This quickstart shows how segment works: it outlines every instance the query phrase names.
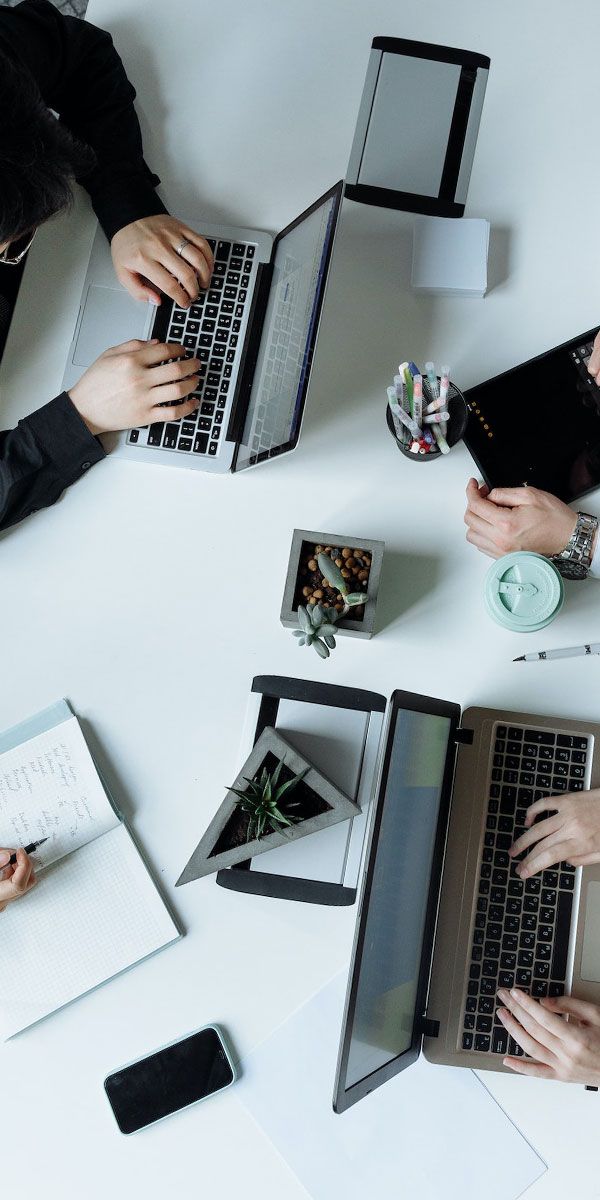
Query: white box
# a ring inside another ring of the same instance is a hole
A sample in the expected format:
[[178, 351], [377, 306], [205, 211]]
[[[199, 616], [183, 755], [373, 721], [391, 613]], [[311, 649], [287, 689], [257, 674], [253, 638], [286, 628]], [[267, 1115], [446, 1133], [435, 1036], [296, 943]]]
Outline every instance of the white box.
[[413, 290], [433, 293], [474, 297], [483, 297], [487, 289], [487, 266], [490, 226], [486, 219], [464, 218], [459, 219], [423, 216], [417, 216], [414, 221], [412, 270], [411, 283]]

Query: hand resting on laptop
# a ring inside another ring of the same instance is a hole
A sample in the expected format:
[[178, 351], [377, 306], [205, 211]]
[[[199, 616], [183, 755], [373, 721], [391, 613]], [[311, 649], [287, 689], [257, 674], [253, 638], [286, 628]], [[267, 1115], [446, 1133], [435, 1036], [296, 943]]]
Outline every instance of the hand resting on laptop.
[[133, 340], [107, 350], [94, 362], [68, 393], [72, 402], [92, 434], [97, 434], [178, 419], [187, 415], [198, 407], [198, 398], [190, 395], [197, 387], [201, 366], [197, 358], [182, 359], [182, 345], [162, 344], [154, 339], [150, 342]]
[[13, 865], [7, 865], [13, 850], [9, 849], [0, 849], [0, 913], [4, 910], [9, 903], [23, 895], [33, 887], [36, 881], [32, 861], [22, 848], [17, 850], [17, 862]]

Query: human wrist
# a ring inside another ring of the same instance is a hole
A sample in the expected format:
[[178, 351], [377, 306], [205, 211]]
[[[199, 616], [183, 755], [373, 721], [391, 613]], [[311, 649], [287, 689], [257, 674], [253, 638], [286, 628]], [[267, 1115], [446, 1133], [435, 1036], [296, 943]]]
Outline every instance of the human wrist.
[[78, 391], [78, 386], [76, 383], [67, 393], [73, 405], [91, 434], [95, 436], [107, 431], [103, 428], [97, 425], [91, 416], [85, 403], [85, 400]]
[[560, 513], [560, 520], [557, 524], [555, 534], [552, 540], [554, 544], [550, 554], [555, 555], [561, 554], [568, 546], [577, 524], [578, 516], [577, 512], [565, 506], [565, 511]]

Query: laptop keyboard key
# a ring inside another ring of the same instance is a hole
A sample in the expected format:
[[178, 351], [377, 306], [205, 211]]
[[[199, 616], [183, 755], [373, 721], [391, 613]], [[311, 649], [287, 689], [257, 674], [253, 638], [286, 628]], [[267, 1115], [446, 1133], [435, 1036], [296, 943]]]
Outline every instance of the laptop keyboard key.
[[164, 423], [156, 423], [151, 425], [150, 424], [148, 435], [148, 445], [153, 446], [160, 446], [161, 444], [165, 427]]
[[508, 1032], [502, 1027], [495, 1027], [492, 1036], [492, 1052], [501, 1055], [505, 1055], [506, 1053], [508, 1042]]
[[504, 987], [509, 989], [513, 987], [515, 977], [513, 971], [500, 970], [498, 977], [498, 986]]
[[555, 939], [553, 949], [551, 974], [553, 978], [564, 980], [566, 976], [567, 958], [573, 898], [570, 892], [560, 892], [558, 896]]

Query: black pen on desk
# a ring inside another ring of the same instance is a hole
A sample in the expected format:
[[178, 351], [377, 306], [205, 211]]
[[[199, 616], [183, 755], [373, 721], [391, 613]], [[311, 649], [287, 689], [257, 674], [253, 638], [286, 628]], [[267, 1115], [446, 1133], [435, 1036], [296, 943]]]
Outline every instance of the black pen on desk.
[[[31, 854], [47, 841], [49, 837], [45, 837], [41, 839], [25, 846], [23, 849], [26, 854]], [[15, 851], [11, 855], [8, 861], [4, 866], [16, 865], [17, 859], [17, 855]]]

